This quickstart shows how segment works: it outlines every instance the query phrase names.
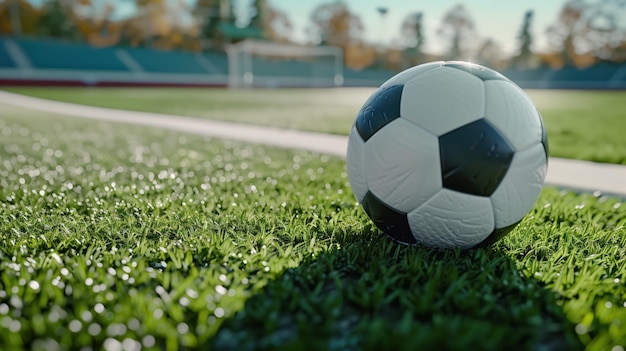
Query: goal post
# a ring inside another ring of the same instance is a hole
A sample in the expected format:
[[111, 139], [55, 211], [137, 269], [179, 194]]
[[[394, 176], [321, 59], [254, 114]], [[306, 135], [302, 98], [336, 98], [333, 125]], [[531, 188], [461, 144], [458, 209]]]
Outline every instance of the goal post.
[[228, 85], [232, 88], [239, 88], [262, 87], [268, 88], [281, 87], [335, 87], [343, 85], [343, 55], [340, 48], [328, 46], [308, 46], [247, 39], [227, 47], [228, 63]]

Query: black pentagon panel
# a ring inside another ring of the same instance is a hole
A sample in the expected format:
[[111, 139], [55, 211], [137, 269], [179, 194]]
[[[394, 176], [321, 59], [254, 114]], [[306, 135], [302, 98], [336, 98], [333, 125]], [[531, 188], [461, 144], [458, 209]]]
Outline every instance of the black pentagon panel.
[[547, 137], [547, 132], [544, 125], [543, 119], [541, 115], [537, 109], [537, 114], [538, 114], [541, 125], [542, 131], [542, 142], [545, 152], [547, 162], [549, 155], [549, 149]]
[[521, 220], [508, 226], [503, 228], [497, 228], [486, 238], [479, 244], [473, 248], [486, 247], [496, 242], [505, 236], [515, 228], [521, 221]]
[[366, 141], [380, 129], [390, 122], [400, 117], [400, 112], [401, 98], [404, 85], [394, 85], [379, 89], [371, 95], [362, 107], [357, 116], [356, 123], [356, 128], [363, 140]]
[[447, 62], [442, 65], [446, 67], [456, 68], [471, 74], [484, 81], [491, 80], [497, 80], [510, 81], [505, 76], [494, 70], [478, 65], [465, 62]]
[[464, 193], [482, 196], [490, 196], [496, 189], [504, 177], [511, 163], [514, 153], [513, 148], [491, 123], [484, 119], [480, 119], [453, 130], [439, 137], [440, 156], [443, 184], [446, 188], [459, 191]]
[[385, 204], [372, 193], [368, 192], [362, 202], [362, 206], [367, 214], [376, 226], [396, 241], [407, 244], [416, 244], [417, 242], [412, 234], [406, 214], [398, 211]]

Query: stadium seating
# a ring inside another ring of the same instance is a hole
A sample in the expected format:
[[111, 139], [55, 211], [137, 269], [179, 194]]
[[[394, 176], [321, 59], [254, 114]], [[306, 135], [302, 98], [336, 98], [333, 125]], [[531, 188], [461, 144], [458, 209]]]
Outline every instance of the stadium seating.
[[393, 76], [396, 72], [386, 70], [374, 69], [369, 69], [357, 70], [346, 68], [344, 71], [344, 77], [345, 85], [372, 85], [376, 86], [381, 84]]
[[[228, 81], [228, 56], [223, 52], [194, 53], [179, 51], [162, 51], [139, 48], [118, 47], [96, 48], [83, 43], [73, 43], [54, 40], [38, 39], [12, 39], [11, 46], [7, 45], [6, 38], [0, 38], [0, 69], [4, 71], [5, 81], [13, 82], [17, 79], [31, 78], [71, 80], [93, 84], [100, 82], [166, 84], [199, 84], [226, 85]], [[626, 65], [604, 63], [582, 69], [571, 67], [556, 69], [545, 67], [524, 70], [511, 68], [504, 70], [503, 74], [524, 88], [557, 88], [622, 89], [626, 88]], [[306, 85], [312, 77], [333, 76], [334, 64], [317, 62], [313, 65], [303, 61], [280, 60], [258, 57], [252, 57], [254, 75], [271, 83], [273, 77], [282, 78], [287, 84]], [[388, 70], [370, 69], [356, 70], [344, 67], [344, 86], [378, 86], [396, 73]], [[18, 54], [31, 64], [33, 69], [40, 71], [34, 76], [21, 72], [21, 62], [15, 62], [13, 56]], [[21, 50], [17, 54], [12, 50]], [[125, 74], [130, 72], [142, 74]]]
[[209, 52], [202, 55], [209, 61], [209, 63], [217, 69], [216, 73], [226, 75], [228, 74], [228, 59], [225, 53], [218, 52]]
[[613, 64], [598, 64], [584, 69], [580, 69], [573, 67], [564, 67], [556, 71], [551, 78], [553, 81], [576, 82], [589, 82], [606, 81], [610, 80], [617, 71], [620, 66]]
[[551, 70], [547, 67], [538, 67], [540, 68], [526, 69], [519, 69], [511, 68], [507, 69], [502, 72], [505, 76], [515, 82], [534, 82], [539, 81], [543, 79], [549, 74]]
[[16, 65], [13, 61], [6, 49], [4, 43], [4, 42], [1, 38], [0, 41], [0, 67], [3, 68], [12, 68], [16, 67]]
[[128, 68], [120, 61], [115, 52], [116, 48], [97, 48], [86, 45], [55, 41], [55, 42], [40, 40], [23, 39], [15, 41], [27, 56], [35, 68], [50, 69], [77, 70], [100, 71], [128, 71]]
[[212, 65], [202, 65], [199, 54], [175, 51], [163, 51], [144, 49], [126, 49], [126, 51], [146, 72], [163, 73], [188, 73], [207, 74], [211, 73], [215, 74], [220, 72], [213, 69]]

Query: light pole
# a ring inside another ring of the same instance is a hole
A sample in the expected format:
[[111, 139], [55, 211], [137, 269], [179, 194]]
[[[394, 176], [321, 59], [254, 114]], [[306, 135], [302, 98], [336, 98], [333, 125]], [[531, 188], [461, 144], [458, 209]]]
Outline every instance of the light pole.
[[382, 43], [386, 41], [386, 16], [388, 12], [388, 8], [386, 7], [380, 6], [376, 8], [376, 9], [379, 14], [381, 18], [381, 28], [380, 32], [382, 33], [383, 37]]
[[379, 68], [385, 68], [386, 59], [385, 56], [386, 51], [386, 47], [385, 43], [387, 42], [386, 33], [386, 16], [388, 12], [388, 8], [383, 6], [376, 7], [376, 9], [380, 16], [381, 20], [381, 24], [380, 33], [382, 33], [382, 38], [381, 42], [377, 45], [378, 47], [377, 52], [378, 50], [378, 64]]

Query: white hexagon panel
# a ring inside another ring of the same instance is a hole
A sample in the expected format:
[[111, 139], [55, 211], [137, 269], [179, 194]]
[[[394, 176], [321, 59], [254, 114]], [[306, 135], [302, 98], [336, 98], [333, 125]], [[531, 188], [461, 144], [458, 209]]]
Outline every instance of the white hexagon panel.
[[438, 138], [409, 121], [399, 117], [387, 124], [371, 137], [364, 145], [364, 169], [369, 190], [387, 205], [398, 211], [406, 213], [416, 208], [438, 191], [442, 185], [440, 166]]
[[538, 197], [542, 189], [547, 171], [547, 156], [543, 144], [537, 141], [535, 145], [525, 150], [516, 152], [510, 165], [506, 175], [496, 190], [490, 197], [494, 209], [495, 223], [496, 228], [503, 228], [518, 223], [528, 212], [532, 208]]
[[437, 136], [444, 134], [458, 127], [482, 118], [484, 114], [484, 85], [481, 79], [463, 70], [452, 67], [443, 66], [438, 68], [428, 70], [405, 83], [401, 101], [400, 115], [408, 119]]
[[348, 144], [346, 166], [348, 175], [352, 189], [357, 201], [362, 202], [368, 190], [365, 172], [363, 166], [364, 168], [363, 156], [364, 142], [357, 131], [355, 126], [353, 126], [348, 139]]
[[507, 81], [492, 80], [485, 82], [486, 105], [485, 108], [485, 119], [492, 123], [511, 144], [516, 151], [521, 150], [541, 142], [542, 138], [542, 122], [535, 106], [525, 92], [511, 82]]
[[462, 249], [471, 248], [483, 242], [494, 230], [494, 219], [493, 210], [489, 198], [461, 193], [453, 190], [442, 189], [424, 204], [406, 215], [412, 233], [418, 243], [439, 248], [451, 248], [458, 247]]
[[381, 88], [394, 85], [404, 85], [408, 81], [414, 78], [419, 75], [435, 68], [441, 67], [444, 63], [444, 61], [436, 61], [412, 67], [401, 72], [397, 74], [382, 84]]

